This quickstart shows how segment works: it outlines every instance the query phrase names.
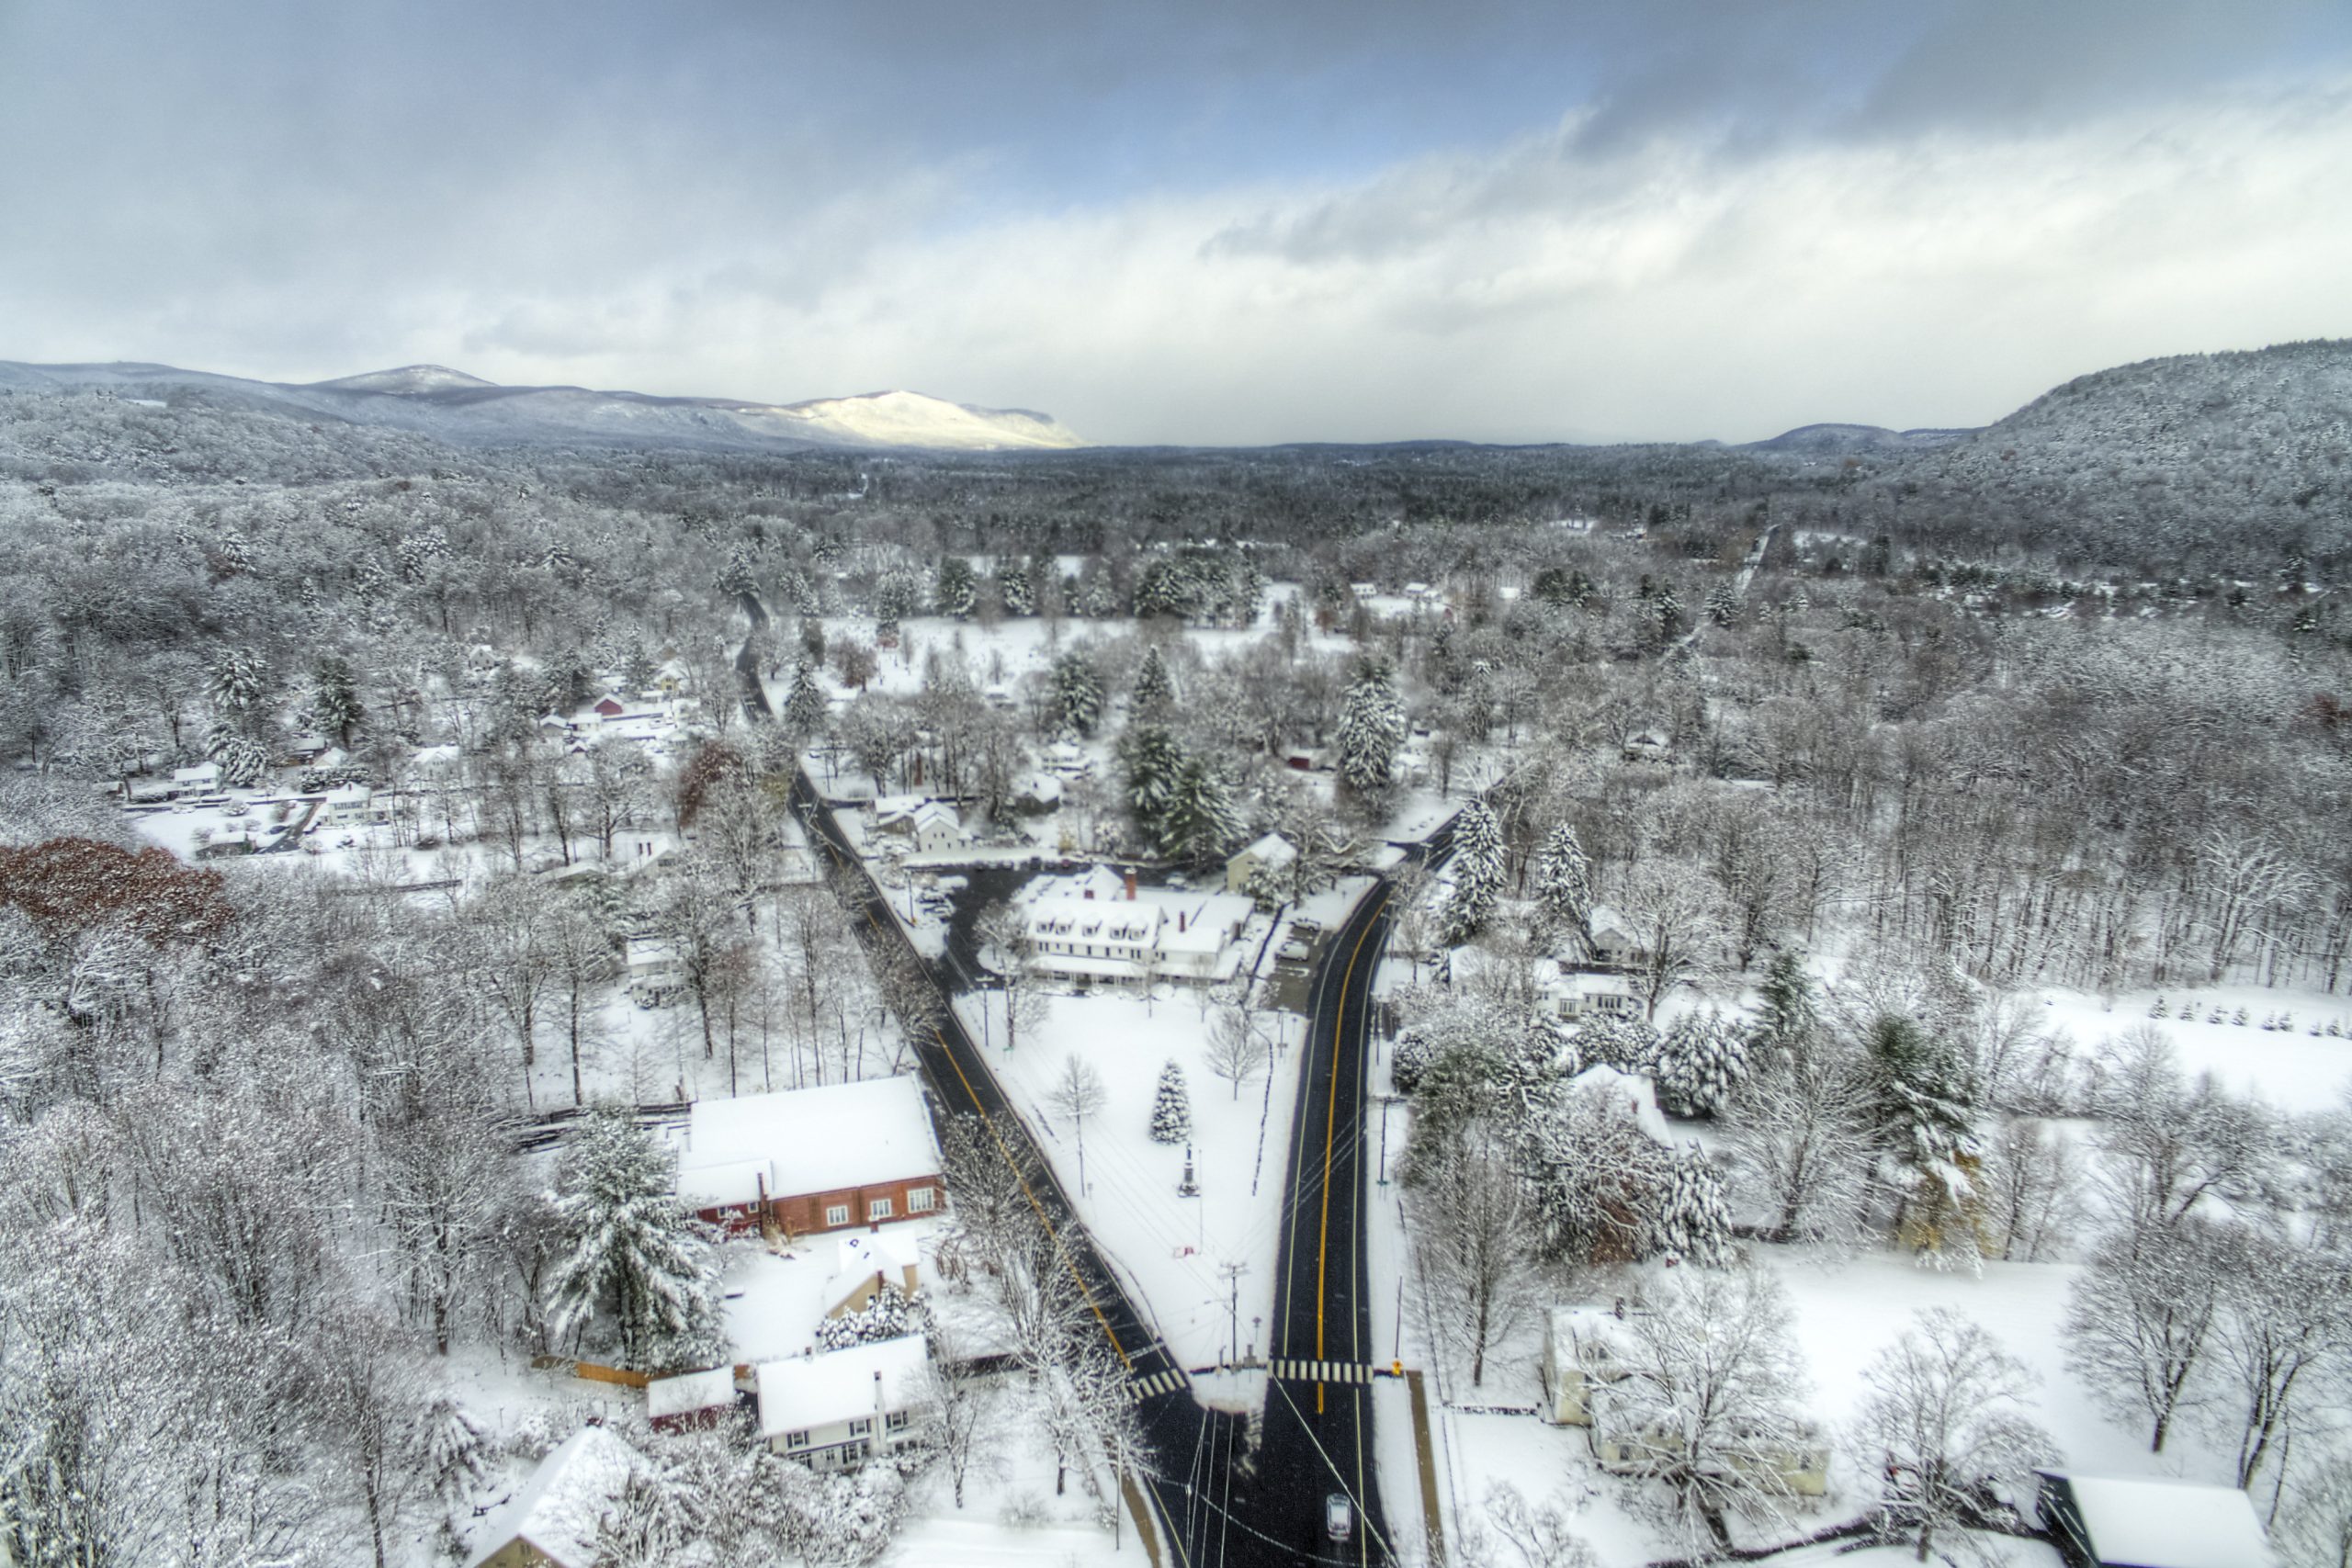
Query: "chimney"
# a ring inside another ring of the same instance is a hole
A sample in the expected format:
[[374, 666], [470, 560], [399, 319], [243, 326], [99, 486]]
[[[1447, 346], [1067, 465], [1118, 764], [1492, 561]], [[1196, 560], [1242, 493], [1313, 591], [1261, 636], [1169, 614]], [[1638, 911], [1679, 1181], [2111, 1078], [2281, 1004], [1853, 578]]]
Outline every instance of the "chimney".
[[1128, 901], [1134, 901], [1136, 897], [1136, 872], [1131, 867], [1125, 873], [1125, 897]]
[[1178, 913], [1178, 927], [1180, 934], [1185, 931], [1187, 917], [1185, 912], [1180, 909]]
[[879, 1415], [885, 1413], [885, 1394], [883, 1371], [878, 1368], [873, 1372], [874, 1383], [874, 1406], [876, 1413]]
[[1093, 900], [1095, 896], [1094, 889], [1090, 886], [1083, 889], [1083, 896], [1086, 900], [1090, 901]]

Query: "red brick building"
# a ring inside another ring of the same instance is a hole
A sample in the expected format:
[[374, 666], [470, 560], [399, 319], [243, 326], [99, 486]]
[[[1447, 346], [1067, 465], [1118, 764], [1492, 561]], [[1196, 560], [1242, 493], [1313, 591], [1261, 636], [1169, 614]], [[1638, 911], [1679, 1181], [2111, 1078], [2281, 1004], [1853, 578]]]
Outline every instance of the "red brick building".
[[736, 1229], [769, 1228], [795, 1236], [903, 1220], [936, 1212], [945, 1203], [939, 1152], [921, 1086], [910, 1077], [696, 1102], [679, 1148], [679, 1194], [703, 1219]]

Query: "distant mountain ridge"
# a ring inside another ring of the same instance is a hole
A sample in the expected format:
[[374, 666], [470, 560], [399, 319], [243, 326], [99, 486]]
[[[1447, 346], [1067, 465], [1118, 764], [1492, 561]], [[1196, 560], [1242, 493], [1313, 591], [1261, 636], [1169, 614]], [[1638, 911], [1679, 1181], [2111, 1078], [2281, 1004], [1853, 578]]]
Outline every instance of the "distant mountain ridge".
[[1874, 425], [1825, 423], [1804, 425], [1768, 439], [1746, 444], [1737, 449], [1777, 456], [1821, 457], [1861, 454], [1897, 454], [1933, 449], [1960, 443], [1980, 433], [1977, 428], [1921, 428], [1898, 431]]
[[778, 405], [720, 398], [669, 397], [560, 386], [508, 387], [437, 365], [413, 365], [309, 384], [269, 382], [141, 362], [51, 365], [0, 361], [0, 388], [25, 390], [111, 389], [125, 397], [195, 397], [217, 405], [324, 417], [353, 424], [412, 431], [455, 444], [571, 442], [748, 449], [785, 446], [908, 447], [967, 451], [1070, 449], [1089, 444], [1046, 413], [956, 403], [910, 391], [894, 390]]

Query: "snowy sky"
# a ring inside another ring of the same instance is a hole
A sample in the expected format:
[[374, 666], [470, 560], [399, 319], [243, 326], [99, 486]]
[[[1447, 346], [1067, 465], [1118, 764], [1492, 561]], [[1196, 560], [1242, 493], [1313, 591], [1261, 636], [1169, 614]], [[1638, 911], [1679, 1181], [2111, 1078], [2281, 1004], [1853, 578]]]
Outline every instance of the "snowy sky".
[[493, 378], [786, 400], [897, 387], [1047, 412], [1103, 442], [1756, 437], [1809, 420], [1980, 424], [2071, 375], [2152, 355], [2352, 333], [2352, 6], [2331, 0], [1159, 0], [692, 4], [0, 0], [0, 358], [142, 359], [279, 379], [322, 378], [423, 359]]

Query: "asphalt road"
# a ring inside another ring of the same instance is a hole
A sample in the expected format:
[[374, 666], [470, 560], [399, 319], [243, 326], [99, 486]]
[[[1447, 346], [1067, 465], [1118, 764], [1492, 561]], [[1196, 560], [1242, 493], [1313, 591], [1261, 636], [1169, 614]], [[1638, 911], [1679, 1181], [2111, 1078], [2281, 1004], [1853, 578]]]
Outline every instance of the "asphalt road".
[[[1163, 1568], [1252, 1568], [1259, 1564], [1375, 1564], [1398, 1557], [1377, 1495], [1370, 1388], [1360, 1372], [1381, 1354], [1372, 1338], [1364, 1195], [1371, 985], [1386, 940], [1389, 886], [1384, 879], [1329, 939], [1310, 985], [1312, 1021], [1290, 1144], [1269, 1352], [1282, 1362], [1322, 1363], [1272, 1378], [1260, 1421], [1202, 1408], [1181, 1383], [1140, 1400], [1139, 1416], [1153, 1455], [1154, 1476], [1144, 1484], [1171, 1551]], [[1008, 1145], [1024, 1145], [1044, 1178], [1033, 1195], [1091, 1297], [1104, 1333], [1135, 1380], [1180, 1370], [1073, 1216], [1068, 1199], [977, 1047], [950, 1011], [932, 1043], [917, 1043], [918, 1060], [941, 1107], [949, 1113], [978, 1112]], [[794, 778], [793, 805], [813, 836], [864, 891], [860, 912], [869, 941], [904, 942], [904, 933], [803, 773]], [[1335, 1493], [1348, 1497], [1354, 1519], [1351, 1540], [1334, 1543], [1326, 1533], [1326, 1500]], [[1450, 821], [1410, 858], [1440, 859], [1451, 843]]]

